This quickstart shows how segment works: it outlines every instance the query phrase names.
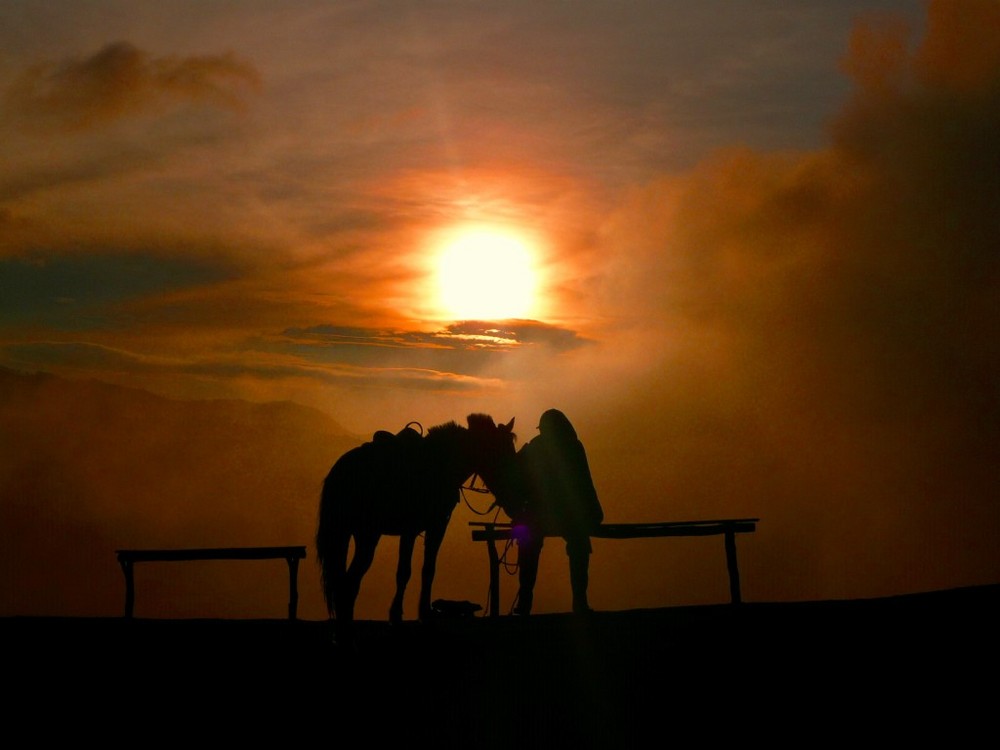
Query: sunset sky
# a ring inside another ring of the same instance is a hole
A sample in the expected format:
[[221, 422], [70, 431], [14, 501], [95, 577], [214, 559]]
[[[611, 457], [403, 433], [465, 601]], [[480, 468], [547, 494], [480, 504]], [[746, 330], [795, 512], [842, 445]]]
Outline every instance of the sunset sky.
[[740, 545], [750, 569], [783, 571], [747, 581], [749, 595], [767, 598], [879, 595], [1000, 581], [1000, 499], [997, 495], [1000, 235], [1000, 2], [869, 0], [447, 2], [72, 2], [9, 0], [0, 6], [0, 366], [141, 387], [170, 397], [290, 400], [317, 407], [360, 436], [417, 420], [427, 426], [482, 411], [515, 423], [522, 442], [533, 437], [541, 411], [558, 406], [573, 420], [587, 448], [608, 521], [648, 521], [761, 516], [761, 531]]

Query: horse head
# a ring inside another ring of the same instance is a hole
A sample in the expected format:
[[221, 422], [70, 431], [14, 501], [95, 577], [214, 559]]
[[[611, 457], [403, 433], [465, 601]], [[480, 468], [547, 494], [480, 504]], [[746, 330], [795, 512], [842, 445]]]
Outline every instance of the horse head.
[[505, 424], [497, 425], [489, 415], [473, 414], [468, 416], [469, 433], [472, 439], [474, 473], [478, 474], [504, 511], [510, 514], [518, 497], [516, 464], [517, 454], [515, 446], [516, 436], [513, 430], [515, 417]]

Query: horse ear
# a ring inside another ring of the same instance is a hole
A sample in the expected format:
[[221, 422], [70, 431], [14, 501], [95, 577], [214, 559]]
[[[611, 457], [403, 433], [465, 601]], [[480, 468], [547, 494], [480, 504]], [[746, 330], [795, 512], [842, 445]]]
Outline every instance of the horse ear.
[[514, 423], [515, 421], [515, 417], [512, 417], [510, 421], [506, 425], [502, 425], [502, 429], [505, 431], [510, 432], [513, 430]]

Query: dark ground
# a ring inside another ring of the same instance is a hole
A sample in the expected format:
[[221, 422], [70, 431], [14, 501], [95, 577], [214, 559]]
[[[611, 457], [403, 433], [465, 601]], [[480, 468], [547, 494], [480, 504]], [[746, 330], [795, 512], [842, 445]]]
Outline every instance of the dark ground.
[[172, 738], [196, 744], [250, 740], [338, 747], [373, 746], [400, 739], [420, 747], [621, 747], [729, 741], [806, 746], [837, 741], [853, 743], [939, 741], [958, 747], [996, 741], [1000, 585], [996, 585], [871, 600], [705, 606], [595, 613], [583, 618], [568, 614], [494, 618], [472, 617], [390, 627], [387, 622], [360, 622], [357, 653], [334, 645], [326, 622], [273, 620], [177, 620], [19, 617], [0, 619], [6, 653], [4, 677], [8, 721], [37, 736], [64, 736], [157, 745]]

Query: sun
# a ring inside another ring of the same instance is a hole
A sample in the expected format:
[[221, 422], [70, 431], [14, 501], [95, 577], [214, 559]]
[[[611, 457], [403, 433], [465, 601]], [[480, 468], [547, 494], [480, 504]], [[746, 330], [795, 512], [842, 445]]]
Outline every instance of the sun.
[[438, 304], [447, 317], [454, 320], [501, 320], [531, 317], [536, 312], [538, 291], [537, 252], [527, 237], [511, 230], [484, 226], [462, 227], [448, 234], [441, 244], [436, 266]]

